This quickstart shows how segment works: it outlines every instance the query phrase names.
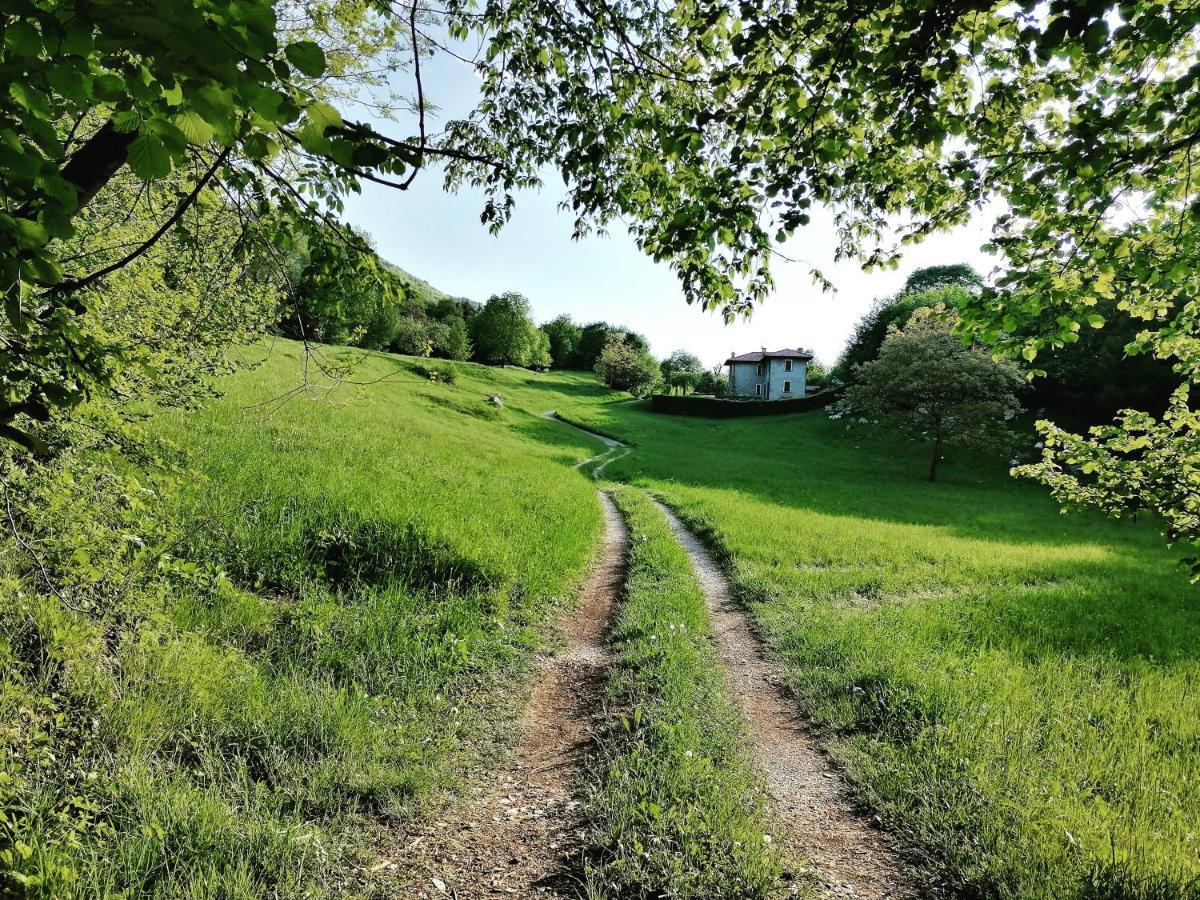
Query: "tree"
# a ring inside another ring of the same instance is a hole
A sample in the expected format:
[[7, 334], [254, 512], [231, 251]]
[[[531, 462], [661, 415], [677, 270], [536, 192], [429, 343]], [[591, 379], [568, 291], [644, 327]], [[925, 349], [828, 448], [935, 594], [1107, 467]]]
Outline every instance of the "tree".
[[594, 369], [614, 330], [611, 326], [604, 322], [594, 322], [582, 327], [571, 368], [590, 370]]
[[415, 356], [431, 356], [434, 346], [430, 331], [429, 324], [424, 320], [411, 317], [401, 317], [398, 322], [390, 349], [396, 353]]
[[[391, 343], [398, 320], [404, 313], [424, 315], [421, 304], [408, 296], [404, 287], [376, 264], [363, 265], [360, 257], [347, 257], [343, 252], [341, 235], [329, 226], [319, 226], [295, 253], [303, 266], [293, 281], [293, 288], [279, 325], [282, 334], [301, 340], [384, 349]], [[367, 243], [365, 236], [351, 231], [357, 239]], [[378, 263], [372, 252], [372, 261]]]
[[959, 287], [971, 293], [979, 293], [984, 285], [982, 278], [968, 263], [955, 263], [929, 266], [916, 269], [907, 278], [902, 293], [916, 293], [953, 286]]
[[966, 291], [959, 285], [948, 285], [943, 287], [913, 292], [907, 291], [877, 300], [870, 311], [856, 324], [854, 332], [842, 352], [834, 369], [836, 375], [844, 380], [852, 379], [858, 366], [876, 358], [892, 326], [902, 326], [918, 308], [942, 305], [949, 307], [958, 307], [968, 299]]
[[717, 397], [725, 397], [728, 392], [728, 378], [721, 373], [721, 367], [717, 366], [711, 371], [706, 370], [701, 376], [696, 385], [695, 389], [697, 393], [707, 394]]
[[503, 366], [509, 364], [528, 365], [533, 347], [533, 333], [537, 330], [533, 325], [528, 300], [519, 293], [509, 292], [491, 296], [474, 321], [474, 341], [476, 352], [483, 361]]
[[806, 371], [806, 385], [818, 389], [828, 387], [833, 375], [828, 368], [818, 360], [814, 359], [808, 363]]
[[431, 336], [434, 354], [439, 357], [454, 360], [466, 360], [470, 358], [472, 351], [467, 324], [461, 316], [450, 315], [436, 323], [436, 330], [431, 328]]
[[645, 336], [626, 327], [616, 329], [613, 329], [613, 333], [619, 333], [622, 339], [626, 345], [637, 351], [650, 352], [650, 345], [648, 340]]
[[680, 392], [685, 394], [696, 387], [705, 372], [704, 367], [698, 357], [683, 350], [677, 350], [661, 363], [660, 369], [663, 381], [673, 389], [678, 388]]
[[551, 354], [551, 348], [549, 336], [541, 329], [533, 328], [530, 334], [530, 345], [527, 365], [531, 368], [538, 370], [547, 370], [552, 366], [553, 360]]
[[953, 333], [946, 309], [934, 310], [920, 309], [903, 329], [892, 327], [877, 359], [859, 366], [846, 396], [850, 407], [915, 435], [933, 439], [933, 454], [929, 470], [929, 481], [937, 481], [945, 441], [980, 447], [994, 446], [1002, 439], [1004, 419], [1020, 411], [1016, 392], [1024, 382], [1019, 370], [1011, 362], [994, 360], [985, 349], [967, 345]]
[[627, 343], [620, 337], [614, 337], [604, 348], [595, 366], [595, 371], [608, 386], [616, 390], [628, 391], [636, 396], [643, 396], [652, 391], [660, 376], [659, 364], [648, 351], [635, 348]]
[[552, 367], [561, 369], [570, 367], [574, 364], [576, 357], [576, 351], [583, 331], [574, 322], [570, 316], [564, 314], [542, 325], [541, 329], [547, 336], [549, 340], [549, 350], [552, 360]]

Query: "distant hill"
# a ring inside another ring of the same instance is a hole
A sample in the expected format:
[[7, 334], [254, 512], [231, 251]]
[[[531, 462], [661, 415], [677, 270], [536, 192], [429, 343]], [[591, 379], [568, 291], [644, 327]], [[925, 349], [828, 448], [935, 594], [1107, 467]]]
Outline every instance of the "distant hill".
[[427, 303], [435, 302], [445, 299], [461, 300], [468, 298], [455, 297], [444, 292], [388, 260], [382, 260], [384, 267], [398, 278], [407, 286], [412, 288], [424, 297]]

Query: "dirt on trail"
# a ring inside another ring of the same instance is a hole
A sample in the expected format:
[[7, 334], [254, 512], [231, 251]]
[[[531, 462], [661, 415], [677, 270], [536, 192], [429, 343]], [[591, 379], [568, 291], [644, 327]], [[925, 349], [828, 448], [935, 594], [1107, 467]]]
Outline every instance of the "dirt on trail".
[[782, 674], [765, 658], [761, 644], [733, 595], [727, 576], [697, 537], [667, 507], [656, 501], [693, 563], [708, 604], [713, 627], [730, 686], [748, 723], [760, 765], [766, 774], [775, 824], [774, 836], [790, 858], [809, 867], [816, 879], [818, 895], [824, 898], [915, 898], [928, 894], [918, 889], [916, 879], [884, 836], [858, 813], [842, 778], [822, 751], [785, 687]]
[[576, 793], [606, 664], [604, 637], [625, 577], [629, 539], [625, 523], [607, 494], [601, 493], [605, 524], [603, 548], [585, 586], [580, 603], [558, 623], [566, 645], [561, 652], [544, 660], [533, 677], [534, 689], [521, 721], [522, 738], [507, 766], [479, 775], [468, 799], [444, 817], [407, 836], [403, 865], [413, 876], [403, 896], [415, 898], [574, 898], [581, 895], [577, 874], [584, 819]]

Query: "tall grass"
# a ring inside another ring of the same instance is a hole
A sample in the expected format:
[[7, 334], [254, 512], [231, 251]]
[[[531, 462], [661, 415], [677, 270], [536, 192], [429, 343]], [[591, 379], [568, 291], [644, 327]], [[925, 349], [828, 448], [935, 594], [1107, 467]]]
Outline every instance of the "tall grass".
[[589, 895], [600, 897], [750, 898], [768, 896], [779, 884], [779, 863], [770, 846], [763, 783], [752, 765], [741, 716], [728, 690], [713, 640], [704, 598], [688, 558], [658, 509], [639, 491], [623, 487], [612, 493], [630, 527], [631, 555], [625, 595], [611, 638], [617, 657], [608, 691], [606, 723], [589, 800], [591, 855]]
[[1200, 600], [1151, 522], [1119, 523], [1088, 515], [1061, 515], [1038, 487], [1009, 479], [1004, 461], [953, 453], [946, 463], [944, 485], [922, 482], [923, 448], [862, 428], [849, 430], [817, 414], [726, 422], [655, 416], [634, 405], [572, 412], [638, 447], [605, 473], [665, 493], [722, 554], [773, 651], [791, 668], [793, 689], [804, 708], [826, 727], [826, 745], [843, 764], [861, 796], [903, 842], [946, 882], [971, 894], [1005, 897], [1158, 898], [1200, 896]]
[[[257, 366], [225, 382], [226, 398], [201, 411], [160, 415], [152, 427], [178, 444], [197, 471], [137, 515], [161, 517], [170, 540], [151, 564], [126, 571], [106, 610], [72, 610], [6, 570], [0, 584], [18, 591], [0, 610], [0, 854], [0, 888], [46, 897], [248, 898], [321, 897], [372, 890], [373, 828], [411, 816], [479, 756], [496, 752], [522, 672], [549, 616], [571, 598], [600, 532], [595, 488], [569, 465], [593, 453], [592, 441], [538, 415], [558, 402], [599, 403], [611, 396], [586, 375], [540, 375], [456, 363], [454, 383], [431, 382], [414, 361], [382, 354], [366, 355], [352, 377], [362, 385], [320, 383], [280, 401], [300, 383], [301, 348], [280, 341], [258, 352]], [[324, 365], [337, 365], [349, 352], [325, 348]]]

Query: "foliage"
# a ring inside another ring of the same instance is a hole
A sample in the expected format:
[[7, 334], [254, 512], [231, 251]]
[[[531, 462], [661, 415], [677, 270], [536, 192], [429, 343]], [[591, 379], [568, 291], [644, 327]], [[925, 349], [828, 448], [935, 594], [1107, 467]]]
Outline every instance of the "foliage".
[[1005, 440], [1004, 421], [1021, 410], [1016, 395], [1024, 380], [1013, 364], [994, 360], [985, 350], [967, 345], [952, 333], [946, 309], [919, 309], [901, 331], [893, 325], [877, 359], [857, 367], [845, 398], [850, 407], [885, 423], [934, 441], [928, 480], [936, 482], [945, 442], [982, 447], [995, 446]]
[[814, 358], [808, 362], [806, 370], [806, 385], [817, 389], [828, 387], [831, 382], [833, 377], [829, 368]]
[[1106, 316], [1105, 327], [1081, 329], [1078, 342], [1039, 354], [1037, 365], [1046, 374], [1030, 382], [1026, 403], [1030, 409], [1043, 410], [1060, 424], [1079, 427], [1110, 420], [1122, 409], [1138, 409], [1159, 417], [1165, 412], [1178, 380], [1169, 362], [1146, 354], [1128, 354], [1125, 348], [1135, 340], [1142, 325], [1115, 310], [1116, 300], [1097, 303], [1097, 310]]
[[[925, 289], [912, 291], [906, 289], [893, 296], [877, 299], [868, 313], [856, 323], [854, 331], [838, 359], [834, 372], [841, 380], [850, 380], [857, 366], [876, 359], [891, 327], [905, 324], [917, 308], [941, 305], [956, 307], [968, 299], [965, 287], [959, 283]], [[930, 270], [923, 269], [914, 272], [908, 281], [920, 284], [932, 280], [924, 274]]]
[[[582, 329], [576, 325], [570, 316], [563, 314], [539, 327], [548, 337], [552, 368], [573, 368], [578, 361], [577, 350], [582, 334]], [[580, 367], [590, 369], [591, 365]]]
[[[961, 451], [937, 491], [921, 487], [927, 448], [880, 429], [851, 428], [817, 413], [719, 421], [656, 415], [636, 403], [577, 409], [572, 420], [596, 426], [636, 447], [604, 473], [663, 495], [719, 553], [774, 657], [786, 664], [799, 705], [818, 724], [821, 740], [887, 833], [931, 873], [931, 882], [963, 896], [1192, 900], [1200, 874], [1195, 824], [1200, 818], [1200, 759], [1189, 751], [1200, 731], [1200, 622], [1194, 589], [1162, 544], [1157, 521], [1114, 522], [1089, 512], [1062, 515], [1039, 487], [1009, 478], [1005, 460]], [[779, 448], [764, 466], [762, 448]]]
[[415, 373], [434, 383], [453, 384], [457, 381], [457, 370], [454, 366], [444, 363], [438, 364], [416, 363], [411, 367]]
[[1040, 462], [1014, 468], [1014, 474], [1034, 478], [1046, 484], [1064, 507], [1095, 506], [1114, 518], [1135, 517], [1145, 509], [1160, 514], [1171, 542], [1182, 542], [1190, 554], [1184, 561], [1189, 567], [1194, 581], [1200, 579], [1200, 539], [1200, 500], [1190, 477], [1180, 478], [1180, 472], [1191, 472], [1191, 461], [1200, 455], [1200, 430], [1196, 429], [1197, 413], [1189, 408], [1185, 396], [1175, 397], [1161, 421], [1145, 413], [1128, 410], [1119, 415], [1113, 425], [1093, 426], [1086, 437], [1077, 436], [1043, 419], [1036, 424], [1044, 443]]
[[630, 527], [631, 551], [624, 599], [611, 638], [618, 655], [608, 689], [607, 713], [599, 744], [598, 771], [588, 804], [591, 814], [588, 881], [599, 896], [768, 897], [779, 887], [779, 862], [763, 829], [767, 808], [761, 777], [752, 764], [741, 716], [728, 690], [713, 640], [705, 601], [690, 562], [660, 513], [640, 491], [622, 487], [612, 492]]
[[723, 397], [727, 395], [729, 387], [729, 378], [721, 373], [721, 367], [717, 366], [714, 370], [702, 372], [696, 383], [695, 389], [697, 393], [711, 395], [717, 397]]
[[525, 366], [530, 364], [534, 349], [534, 334], [537, 330], [532, 322], [529, 303], [525, 297], [515, 292], [492, 295], [472, 323], [474, 341], [477, 353], [483, 361], [503, 366], [510, 364]]
[[954, 263], [922, 267], [913, 271], [906, 280], [902, 293], [919, 293], [953, 286], [961, 288], [972, 294], [979, 294], [984, 286], [983, 280], [973, 267], [966, 263]]
[[452, 360], [467, 360], [472, 356], [472, 349], [468, 327], [464, 319], [458, 315], [449, 315], [439, 321], [430, 324], [430, 337], [433, 355]]
[[[4, 396], [0, 424], [9, 438], [29, 445], [27, 421], [46, 419], [52, 409], [77, 406], [98, 391], [105, 392], [128, 361], [126, 348], [80, 326], [92, 306], [87, 288], [156, 245], [207, 190], [218, 190], [284, 254], [301, 244], [317, 207], [302, 195], [336, 200], [360, 165], [395, 173], [417, 161], [418, 151], [365, 137], [328, 102], [339, 79], [370, 78], [370, 61], [347, 50], [374, 52], [394, 41], [397, 31], [365, 6], [336, 0], [310, 5], [308, 14], [281, 19], [271, 1], [245, 0], [218, 17], [185, 0], [165, 0], [154, 8], [155, 29], [119, 8], [73, 3], [54, 8], [19, 3], [6, 15], [0, 52], [0, 76], [9, 89], [0, 98], [0, 129], [6, 133], [1, 191], [10, 203], [0, 222], [0, 273], [10, 334], [0, 365]], [[67, 250], [80, 212], [125, 174], [175, 194], [157, 209], [154, 226], [140, 243], [123, 245], [105, 265]], [[338, 43], [342, 53], [329, 60], [320, 43]]]
[[427, 321], [423, 318], [403, 317], [398, 322], [390, 343], [389, 348], [398, 353], [415, 356], [431, 356], [434, 346]]
[[613, 336], [602, 352], [595, 366], [595, 371], [608, 386], [616, 390], [628, 391], [636, 396], [644, 396], [652, 391], [660, 376], [659, 364], [648, 351], [637, 349], [626, 342], [623, 336]]
[[662, 379], [670, 388], [677, 389], [683, 394], [695, 389], [706, 371], [698, 357], [683, 350], [678, 350], [660, 364]]
[[527, 365], [535, 370], [544, 371], [550, 369], [553, 362], [549, 337], [547, 333], [538, 328], [534, 328], [530, 331], [528, 361]]
[[593, 371], [610, 339], [618, 330], [604, 322], [593, 322], [582, 328], [576, 347], [572, 368]]
[[[401, 308], [406, 298], [404, 287], [385, 270], [374, 256], [347, 256], [344, 251], [344, 238], [338, 230], [329, 225], [315, 229], [296, 256], [301, 265], [280, 325], [282, 333], [293, 338], [335, 344], [362, 346], [371, 349], [387, 349], [395, 339], [402, 315]], [[365, 244], [366, 236], [355, 233], [355, 238]]]

